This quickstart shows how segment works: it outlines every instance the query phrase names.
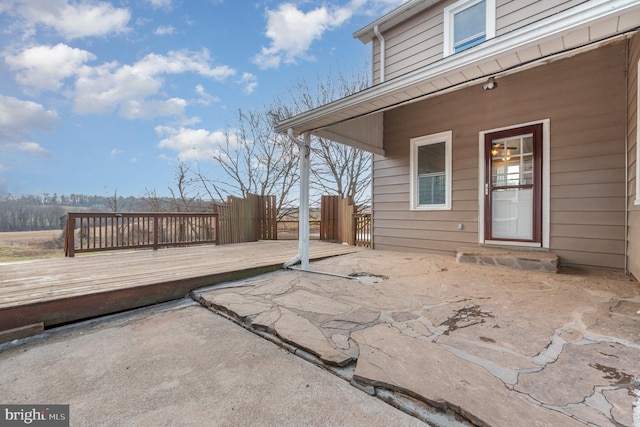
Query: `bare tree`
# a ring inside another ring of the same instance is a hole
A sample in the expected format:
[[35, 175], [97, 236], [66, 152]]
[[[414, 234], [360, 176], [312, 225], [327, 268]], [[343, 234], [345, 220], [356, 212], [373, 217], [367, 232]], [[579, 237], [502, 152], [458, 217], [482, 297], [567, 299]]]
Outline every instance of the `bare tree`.
[[[359, 149], [340, 144], [330, 140], [314, 136], [311, 140], [312, 160], [311, 159], [312, 188], [317, 193], [339, 194], [352, 197], [357, 205], [362, 206], [367, 205], [370, 201], [371, 167], [372, 158], [371, 154]], [[369, 77], [367, 71], [361, 71], [348, 76], [341, 73], [335, 78], [330, 75], [325, 79], [319, 79], [314, 90], [304, 79], [300, 79], [288, 90], [288, 99], [284, 100], [280, 98], [276, 99], [272, 108], [272, 113], [279, 120], [283, 120], [305, 111], [313, 109], [332, 101], [366, 89], [369, 85]]]
[[116, 187], [112, 195], [107, 196], [107, 201], [110, 211], [115, 213], [120, 212], [128, 207], [129, 203], [122, 196], [118, 196], [118, 191]]
[[292, 191], [299, 179], [297, 168], [297, 146], [285, 136], [277, 134], [273, 129], [273, 120], [265, 110], [244, 112], [240, 110], [238, 114], [238, 126], [227, 130], [225, 137], [225, 144], [220, 146], [218, 152], [211, 157], [214, 162], [224, 173], [224, 177], [217, 180], [211, 179], [204, 173], [198, 173], [201, 181], [212, 199], [224, 200], [226, 195], [245, 197], [249, 194], [268, 195], [275, 195], [279, 214], [283, 213], [294, 204], [295, 196]]
[[[336, 79], [331, 76], [319, 81], [314, 91], [303, 79], [299, 80], [289, 89], [287, 99], [276, 98], [270, 106], [261, 110], [238, 111], [237, 126], [227, 128], [224, 143], [219, 145], [218, 150], [211, 158], [219, 173], [201, 170], [197, 174], [204, 189], [212, 200], [224, 201], [227, 195], [245, 196], [250, 193], [261, 195], [276, 195], [279, 216], [284, 216], [298, 205], [297, 194], [293, 191], [299, 183], [298, 158], [298, 145], [287, 136], [275, 133], [274, 126], [277, 122], [364, 89], [369, 85], [368, 72], [362, 72], [347, 76], [340, 74]], [[351, 196], [358, 205], [366, 205], [370, 199], [371, 155], [361, 150], [335, 143], [326, 139], [314, 137], [311, 142], [313, 186], [316, 195], [329, 193]], [[204, 168], [204, 162], [199, 166]]]
[[145, 188], [144, 194], [140, 197], [141, 205], [145, 211], [152, 212], [163, 212], [167, 210], [166, 203], [165, 199], [159, 195], [157, 193], [155, 189], [151, 189]]
[[193, 174], [189, 165], [182, 161], [178, 165], [174, 174], [175, 180], [175, 189], [169, 186], [169, 191], [171, 194], [171, 200], [170, 205], [172, 211], [177, 212], [190, 212], [205, 209], [198, 187], [200, 183], [199, 178]]

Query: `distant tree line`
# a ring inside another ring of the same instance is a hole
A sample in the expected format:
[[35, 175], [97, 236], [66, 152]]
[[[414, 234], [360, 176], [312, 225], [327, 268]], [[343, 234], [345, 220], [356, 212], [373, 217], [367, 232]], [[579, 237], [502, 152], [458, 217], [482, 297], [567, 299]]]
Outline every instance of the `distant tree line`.
[[63, 229], [66, 222], [66, 213], [76, 211], [107, 212], [205, 212], [211, 210], [212, 202], [210, 201], [182, 196], [162, 197], [150, 192], [141, 197], [121, 197], [115, 191], [114, 195], [108, 196], [75, 194], [67, 195], [48, 194], [36, 195], [28, 195], [17, 197], [10, 195], [0, 197], [0, 232], [50, 230]]
[[13, 200], [4, 200], [0, 201], [0, 231], [25, 231], [61, 229], [64, 223], [66, 212], [63, 207], [56, 205], [28, 204], [19, 199]]

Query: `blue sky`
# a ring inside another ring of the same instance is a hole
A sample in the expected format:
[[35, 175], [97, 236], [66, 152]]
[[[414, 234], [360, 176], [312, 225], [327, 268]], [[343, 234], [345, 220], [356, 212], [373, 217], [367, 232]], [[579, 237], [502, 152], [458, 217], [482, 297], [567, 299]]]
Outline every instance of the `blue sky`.
[[52, 194], [143, 195], [147, 189], [167, 194], [179, 160], [205, 163], [227, 127], [232, 126], [238, 109], [248, 110], [265, 106], [277, 95], [282, 95], [298, 77], [311, 82], [341, 72], [349, 75], [370, 62], [370, 47], [352, 38], [352, 33], [403, 2], [399, 0], [257, 1], [233, 0], [130, 0], [112, 1], [74, 0], [0, 0], [0, 195]]

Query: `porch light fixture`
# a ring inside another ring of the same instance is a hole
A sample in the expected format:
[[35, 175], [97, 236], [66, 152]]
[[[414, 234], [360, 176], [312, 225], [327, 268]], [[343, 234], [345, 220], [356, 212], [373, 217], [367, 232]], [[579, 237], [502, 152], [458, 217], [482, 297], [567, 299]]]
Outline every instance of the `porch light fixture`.
[[494, 77], [490, 77], [483, 85], [483, 89], [486, 90], [492, 90], [498, 87], [498, 83], [496, 81]]

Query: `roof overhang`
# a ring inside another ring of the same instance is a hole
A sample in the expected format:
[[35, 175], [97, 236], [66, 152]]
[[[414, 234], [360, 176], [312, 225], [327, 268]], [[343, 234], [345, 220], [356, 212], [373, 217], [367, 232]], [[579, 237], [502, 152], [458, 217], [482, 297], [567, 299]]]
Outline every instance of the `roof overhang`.
[[494, 38], [466, 51], [446, 57], [434, 63], [278, 123], [274, 129], [282, 134], [291, 129], [295, 135], [309, 133], [378, 154], [384, 154], [382, 127], [382, 112], [399, 106], [436, 96], [474, 84], [493, 76], [520, 71], [556, 58], [573, 55], [582, 50], [595, 48], [615, 38], [636, 30], [640, 22], [640, 3], [636, 0], [590, 0], [564, 11], [503, 35]]

